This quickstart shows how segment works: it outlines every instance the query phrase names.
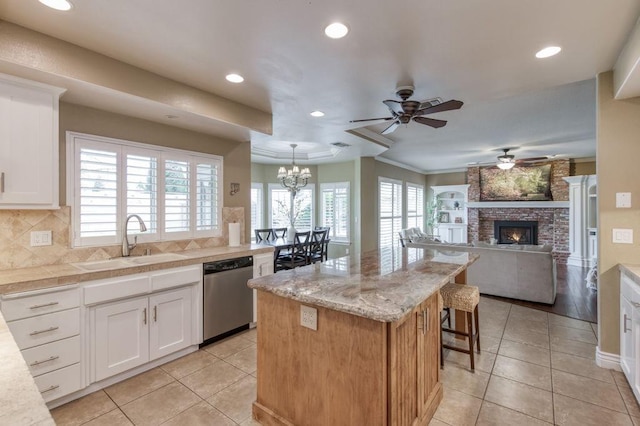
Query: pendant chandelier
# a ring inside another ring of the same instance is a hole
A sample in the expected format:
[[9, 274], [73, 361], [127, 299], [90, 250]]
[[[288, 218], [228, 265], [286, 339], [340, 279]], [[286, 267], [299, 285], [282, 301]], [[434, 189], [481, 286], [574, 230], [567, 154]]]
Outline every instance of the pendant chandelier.
[[277, 177], [283, 187], [287, 189], [295, 196], [299, 189], [305, 187], [311, 177], [310, 169], [306, 167], [301, 170], [299, 168], [295, 163], [295, 149], [298, 144], [290, 144], [293, 151], [291, 168], [287, 170], [284, 166], [279, 168]]

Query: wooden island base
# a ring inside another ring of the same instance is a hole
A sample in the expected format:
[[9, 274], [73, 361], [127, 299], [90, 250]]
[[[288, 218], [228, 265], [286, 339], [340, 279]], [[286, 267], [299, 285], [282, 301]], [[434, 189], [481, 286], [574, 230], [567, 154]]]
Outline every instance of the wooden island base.
[[394, 322], [383, 322], [317, 306], [317, 331], [300, 326], [300, 302], [258, 290], [257, 398], [253, 406], [253, 418], [264, 425], [399, 425], [428, 425], [442, 398], [442, 387], [439, 381], [439, 316], [437, 291], [403, 318]]

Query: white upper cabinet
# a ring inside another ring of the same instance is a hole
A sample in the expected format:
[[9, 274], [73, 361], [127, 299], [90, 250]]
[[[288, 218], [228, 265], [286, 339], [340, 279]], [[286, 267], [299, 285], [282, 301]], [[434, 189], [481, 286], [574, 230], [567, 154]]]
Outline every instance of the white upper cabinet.
[[59, 207], [58, 121], [58, 100], [64, 89], [54, 87], [0, 74], [0, 209], [54, 209]]

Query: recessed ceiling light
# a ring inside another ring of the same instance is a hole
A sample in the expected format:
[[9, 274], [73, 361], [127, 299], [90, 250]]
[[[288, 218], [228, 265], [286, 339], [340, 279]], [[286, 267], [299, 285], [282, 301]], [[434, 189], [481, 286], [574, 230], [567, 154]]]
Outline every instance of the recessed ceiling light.
[[317, 110], [310, 113], [310, 115], [314, 117], [322, 117], [326, 114], [324, 112]]
[[336, 22], [329, 25], [325, 28], [325, 34], [329, 37], [334, 39], [338, 39], [346, 36], [349, 30], [346, 25], [338, 22]]
[[70, 10], [73, 6], [71, 2], [67, 0], [39, 0], [40, 2], [41, 3], [51, 8], [62, 11], [66, 11]]
[[551, 46], [544, 48], [537, 52], [535, 56], [537, 57], [535, 58], [547, 58], [553, 56], [557, 54], [562, 50], [561, 47], [557, 46]]
[[233, 83], [241, 83], [245, 80], [244, 79], [241, 75], [233, 73], [226, 75], [226, 80]]

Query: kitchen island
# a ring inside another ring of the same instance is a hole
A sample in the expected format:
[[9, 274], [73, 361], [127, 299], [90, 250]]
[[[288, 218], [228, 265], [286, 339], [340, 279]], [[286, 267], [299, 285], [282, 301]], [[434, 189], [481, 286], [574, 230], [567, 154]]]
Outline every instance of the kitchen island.
[[432, 249], [389, 247], [355, 256], [339, 258], [249, 281], [249, 286], [258, 290], [257, 398], [253, 407], [253, 418], [265, 425], [427, 425], [442, 398], [442, 387], [439, 378], [439, 289], [454, 279], [461, 284], [467, 267], [478, 258], [473, 253], [439, 252]]

